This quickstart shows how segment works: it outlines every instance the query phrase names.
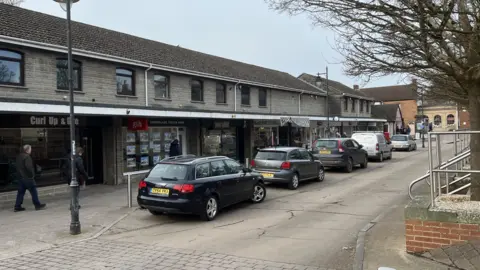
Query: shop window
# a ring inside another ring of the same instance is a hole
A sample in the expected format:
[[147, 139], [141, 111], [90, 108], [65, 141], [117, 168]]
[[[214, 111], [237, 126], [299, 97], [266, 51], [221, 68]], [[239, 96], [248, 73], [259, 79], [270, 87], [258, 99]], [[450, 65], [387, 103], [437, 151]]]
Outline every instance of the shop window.
[[441, 125], [442, 121], [441, 116], [439, 115], [435, 115], [434, 118], [434, 125], [439, 126]]
[[455, 122], [455, 118], [453, 114], [449, 114], [448, 116], [447, 114], [447, 125], [453, 125]]
[[203, 82], [199, 80], [191, 80], [191, 101], [197, 101], [202, 102], [204, 101], [203, 92]]
[[207, 129], [203, 129], [203, 155], [208, 156], [226, 156], [237, 160], [237, 150], [236, 127], [221, 127], [223, 128]]
[[349, 101], [348, 103], [349, 100], [346, 96], [344, 99], [344, 103], [343, 101], [344, 105], [344, 111], [348, 111], [348, 105]]
[[24, 58], [23, 54], [12, 50], [0, 49], [0, 84], [8, 85], [12, 85], [23, 86], [24, 84]]
[[135, 87], [134, 72], [131, 70], [123, 68], [117, 68], [116, 71], [117, 94], [121, 95], [125, 95], [134, 96], [135, 94]]
[[216, 103], [219, 104], [225, 104], [227, 103], [226, 98], [226, 85], [221, 83], [217, 83], [216, 86]]
[[254, 143], [255, 149], [260, 149], [268, 147], [272, 147], [278, 145], [278, 127], [254, 127]]
[[195, 171], [196, 179], [206, 178], [207, 177], [211, 176], [210, 173], [210, 163], [203, 163], [205, 164], [200, 164], [195, 167]]
[[246, 86], [243, 85], [241, 89], [241, 105], [250, 105], [250, 87]]
[[[68, 71], [68, 60], [66, 59], [57, 59], [56, 65], [57, 71], [57, 89], [65, 90], [69, 90]], [[81, 63], [78, 61], [73, 60], [72, 62], [72, 66], [73, 72], [72, 71], [73, 86], [73, 90], [77, 91], [81, 91]]]
[[155, 97], [157, 98], [161, 98], [166, 99], [170, 98], [169, 87], [169, 77], [164, 75], [159, 74], [155, 74], [153, 79], [154, 81], [154, 85]]
[[259, 89], [259, 107], [267, 107], [267, 89]]

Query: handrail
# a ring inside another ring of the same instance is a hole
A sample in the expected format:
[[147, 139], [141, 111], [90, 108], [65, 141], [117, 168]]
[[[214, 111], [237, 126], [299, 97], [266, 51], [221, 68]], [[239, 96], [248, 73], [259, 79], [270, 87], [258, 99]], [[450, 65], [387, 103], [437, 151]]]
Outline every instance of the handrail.
[[[471, 175], [471, 173], [469, 173], [463, 176], [458, 178], [451, 182], [449, 182], [449, 185], [451, 185], [463, 180], [466, 178], [470, 177]], [[442, 188], [442, 189], [447, 187], [447, 185], [444, 185], [440, 187]]]
[[123, 176], [127, 176], [127, 197], [128, 207], [131, 208], [132, 206], [132, 193], [131, 180], [131, 176], [134, 175], [146, 174], [147, 173], [151, 171], [149, 170], [141, 170], [143, 171], [139, 171], [129, 172], [123, 173]]
[[471, 183], [468, 183], [463, 186], [455, 190], [448, 193], [446, 194], [451, 195], [457, 193], [457, 192], [465, 189], [471, 186]]

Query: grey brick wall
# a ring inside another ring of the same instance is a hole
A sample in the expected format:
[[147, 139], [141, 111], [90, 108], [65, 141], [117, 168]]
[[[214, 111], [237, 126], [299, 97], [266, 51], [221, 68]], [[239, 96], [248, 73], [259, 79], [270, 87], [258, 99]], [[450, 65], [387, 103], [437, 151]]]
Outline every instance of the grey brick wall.
[[348, 105], [348, 109], [346, 112], [345, 108], [344, 99], [343, 97], [338, 97], [340, 98], [335, 99], [338, 104], [340, 108], [340, 112], [341, 116], [346, 117], [371, 117], [371, 108], [367, 113], [366, 108], [366, 103], [364, 103], [363, 112], [360, 112], [360, 106], [359, 101], [358, 99], [354, 99], [352, 100], [356, 102], [355, 107], [355, 111], [353, 112], [351, 111], [352, 105], [352, 101], [349, 100]]

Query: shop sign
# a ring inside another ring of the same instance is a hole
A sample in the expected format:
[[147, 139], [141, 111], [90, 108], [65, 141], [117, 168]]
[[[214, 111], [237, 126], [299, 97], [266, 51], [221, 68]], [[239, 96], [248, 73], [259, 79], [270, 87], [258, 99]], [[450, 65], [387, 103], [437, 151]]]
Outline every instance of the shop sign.
[[[64, 116], [29, 116], [28, 119], [28, 125], [33, 127], [40, 126], [44, 127], [45, 126], [52, 127], [65, 126], [69, 126], [71, 121], [70, 122], [70, 117]], [[78, 118], [75, 118], [75, 125], [79, 125], [80, 122]]]
[[254, 126], [278, 126], [280, 125], [280, 121], [278, 120], [254, 120]]
[[148, 130], [148, 119], [144, 118], [128, 118], [128, 130], [135, 131]]
[[183, 120], [150, 120], [149, 123], [152, 126], [185, 126], [185, 121]]

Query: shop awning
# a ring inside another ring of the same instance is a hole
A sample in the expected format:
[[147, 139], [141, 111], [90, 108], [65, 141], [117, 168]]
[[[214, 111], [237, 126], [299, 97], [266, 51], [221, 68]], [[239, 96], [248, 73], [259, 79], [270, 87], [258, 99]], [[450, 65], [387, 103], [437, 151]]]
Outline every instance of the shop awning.
[[310, 127], [310, 120], [309, 118], [293, 117], [280, 117], [280, 122], [281, 126], [284, 126], [290, 123], [293, 125], [295, 125], [301, 127]]

